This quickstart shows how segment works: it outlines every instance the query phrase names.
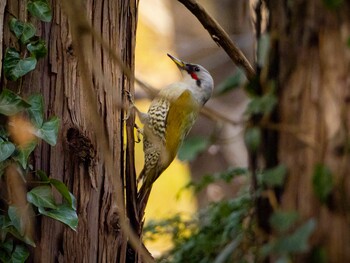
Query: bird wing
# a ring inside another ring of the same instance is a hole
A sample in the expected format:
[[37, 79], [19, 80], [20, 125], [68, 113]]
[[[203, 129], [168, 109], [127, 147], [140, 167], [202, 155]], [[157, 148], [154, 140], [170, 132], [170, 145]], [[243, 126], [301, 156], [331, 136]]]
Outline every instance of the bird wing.
[[166, 146], [166, 150], [169, 154], [168, 159], [169, 159], [167, 165], [169, 165], [175, 157], [177, 153], [178, 149], [186, 135], [187, 135], [194, 123], [199, 111], [199, 106], [197, 102], [190, 91], [186, 89], [175, 99], [170, 101], [170, 104], [166, 121], [166, 140], [165, 138]]

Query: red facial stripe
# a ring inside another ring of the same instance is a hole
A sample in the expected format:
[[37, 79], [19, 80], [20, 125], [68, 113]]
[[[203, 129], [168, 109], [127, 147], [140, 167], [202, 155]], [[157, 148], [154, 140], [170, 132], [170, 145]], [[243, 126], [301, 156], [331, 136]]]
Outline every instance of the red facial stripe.
[[198, 80], [198, 76], [193, 72], [189, 74], [192, 76], [191, 77], [195, 80]]

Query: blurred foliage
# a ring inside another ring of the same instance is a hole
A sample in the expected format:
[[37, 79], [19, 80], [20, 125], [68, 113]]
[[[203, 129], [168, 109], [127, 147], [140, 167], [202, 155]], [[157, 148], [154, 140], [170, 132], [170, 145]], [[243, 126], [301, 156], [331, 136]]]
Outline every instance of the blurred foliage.
[[[252, 204], [248, 194], [242, 194], [240, 198], [214, 203], [210, 205], [204, 210], [198, 213], [196, 217], [187, 221], [180, 221], [178, 216], [160, 223], [155, 223], [146, 227], [146, 231], [152, 229], [153, 234], [170, 234], [174, 243], [174, 247], [160, 258], [158, 262], [204, 262], [225, 262], [229, 258], [235, 257], [237, 260], [243, 256], [242, 251], [236, 248], [243, 245], [245, 241], [242, 235], [243, 232], [249, 232], [249, 224], [243, 224], [245, 218], [247, 218]], [[249, 235], [245, 235], [245, 238], [249, 239]]]
[[245, 129], [244, 140], [247, 147], [250, 151], [255, 152], [257, 151], [261, 143], [262, 138], [261, 137], [261, 129], [258, 127], [252, 127], [250, 128]]
[[237, 68], [234, 74], [223, 81], [218, 85], [215, 88], [214, 92], [214, 96], [217, 96], [225, 94], [229, 92], [242, 86], [247, 80], [243, 70], [239, 68]]
[[231, 182], [233, 178], [244, 175], [247, 176], [248, 174], [248, 169], [244, 168], [230, 168], [225, 171], [224, 172], [204, 175], [199, 182], [191, 182], [185, 187], [189, 187], [193, 189], [195, 193], [197, 193], [201, 191], [211, 184], [218, 181], [223, 181], [227, 183]]
[[341, 0], [322, 0], [322, 1], [327, 8], [332, 9], [336, 9], [340, 7], [343, 3], [345, 1]]
[[191, 161], [195, 159], [198, 155], [207, 149], [210, 145], [210, 139], [206, 137], [198, 136], [192, 136], [194, 137], [189, 137], [185, 139], [178, 152], [178, 158], [182, 161]]
[[260, 178], [259, 178], [261, 182], [269, 187], [275, 187], [282, 186], [285, 180], [286, 175], [287, 173], [287, 169], [285, 165], [281, 164], [277, 166], [276, 167], [264, 170], [263, 172], [259, 174], [260, 176]]
[[314, 192], [321, 202], [324, 203], [328, 200], [328, 198], [332, 191], [333, 187], [333, 181], [332, 174], [329, 168], [323, 164], [318, 164], [315, 166], [312, 183], [313, 181], [313, 188]]
[[[212, 203], [192, 217], [185, 220], [179, 214], [167, 219], [149, 222], [145, 228], [145, 240], [155, 239], [159, 236], [170, 236], [174, 246], [156, 261], [163, 263], [178, 263], [183, 262], [192, 263], [259, 262], [263, 262], [264, 258], [271, 256], [275, 257], [278, 262], [290, 262], [293, 255], [304, 252], [309, 248], [308, 241], [316, 226], [315, 219], [310, 219], [303, 223], [296, 211], [287, 211], [275, 210], [269, 219], [274, 234], [270, 238], [268, 243], [264, 243], [264, 233], [260, 231], [257, 225], [255, 213], [255, 197], [261, 196], [264, 192], [266, 182], [273, 186], [279, 184], [287, 172], [284, 165], [261, 172], [262, 178], [268, 174], [269, 180], [259, 180], [259, 187], [254, 196], [245, 185], [235, 198]], [[223, 172], [204, 176], [200, 182], [188, 184], [196, 191], [200, 191], [211, 183], [222, 180], [228, 183], [237, 176], [249, 176], [248, 170], [244, 168], [232, 168]]]

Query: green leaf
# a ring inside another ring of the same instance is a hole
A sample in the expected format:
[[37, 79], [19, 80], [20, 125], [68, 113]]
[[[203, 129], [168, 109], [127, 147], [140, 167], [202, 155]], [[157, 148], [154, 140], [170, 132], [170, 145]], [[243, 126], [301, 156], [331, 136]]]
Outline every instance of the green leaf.
[[21, 221], [20, 212], [19, 212], [17, 207], [13, 206], [9, 206], [8, 211], [8, 215], [10, 219], [12, 224], [15, 228], [20, 234], [21, 235], [23, 235], [24, 231]]
[[292, 234], [280, 240], [277, 245], [277, 251], [284, 251], [292, 253], [299, 252], [304, 252], [309, 248], [308, 241], [308, 240], [310, 236], [313, 232], [316, 226], [316, 221], [313, 219], [309, 219], [305, 224], [300, 227]]
[[286, 174], [287, 174], [287, 170], [286, 166], [282, 164], [283, 165], [279, 165], [274, 168], [269, 169], [264, 171], [262, 175], [262, 182], [266, 184], [267, 186], [272, 187], [278, 186], [282, 186], [284, 182]]
[[4, 72], [7, 79], [12, 80], [14, 81], [23, 76], [29, 72], [35, 69], [37, 61], [35, 57], [29, 57], [22, 59], [21, 58], [19, 53], [16, 49], [12, 48], [8, 48], [6, 51], [4, 58]]
[[[35, 247], [35, 244], [31, 237], [27, 235], [23, 235], [19, 233], [19, 232], [13, 225], [13, 223], [8, 216], [1, 216], [0, 223], [1, 221], [1, 227], [0, 231], [2, 231], [3, 236], [1, 237], [5, 239], [7, 233], [9, 233], [17, 239], [18, 239], [31, 246]], [[19, 218], [21, 217], [16, 215], [18, 215], [17, 211], [13, 211], [17, 214], [14, 215], [16, 216]], [[8, 253], [8, 255], [11, 255], [13, 248], [12, 250], [12, 246], [10, 250], [11, 253]], [[20, 227], [20, 223], [19, 221], [19, 225]], [[3, 247], [3, 243], [1, 246]]]
[[271, 92], [268, 93], [261, 97], [254, 97], [249, 103], [247, 107], [246, 113], [249, 114], [268, 114], [273, 110], [276, 105], [278, 101], [277, 97]]
[[247, 80], [246, 78], [243, 70], [239, 68], [237, 68], [237, 69], [233, 75], [231, 76], [230, 76], [218, 85], [215, 89], [215, 96], [224, 94], [234, 89], [238, 88]]
[[37, 144], [37, 142], [35, 141], [33, 141], [28, 143], [24, 146], [20, 146], [22, 147], [17, 148], [17, 154], [12, 158], [19, 162], [24, 169], [28, 168], [27, 167], [27, 165], [28, 159], [30, 155], [34, 150]]
[[27, 108], [31, 105], [28, 103], [19, 96], [13, 92], [7, 89], [5, 89], [1, 92], [0, 97], [0, 114], [2, 114], [8, 116], [14, 115], [21, 111], [22, 111]]
[[316, 195], [322, 203], [326, 202], [333, 189], [333, 181], [332, 174], [328, 167], [323, 164], [317, 164], [314, 171], [313, 178], [313, 189]]
[[257, 52], [257, 62], [260, 67], [263, 67], [267, 61], [269, 51], [270, 47], [270, 39], [269, 34], [263, 34], [258, 41]]
[[75, 197], [69, 191], [66, 185], [62, 182], [58, 180], [54, 179], [49, 179], [50, 183], [55, 187], [68, 203], [71, 208], [75, 210], [76, 210], [76, 204]]
[[313, 232], [316, 226], [316, 223], [314, 219], [310, 219], [304, 224], [291, 234], [280, 238], [262, 247], [262, 254], [265, 256], [272, 253], [282, 254], [289, 253], [298, 253], [307, 251], [309, 247], [308, 242], [309, 237]]
[[288, 212], [280, 211], [276, 211], [271, 215], [270, 220], [269, 220], [272, 227], [279, 232], [282, 233], [290, 229], [299, 217], [299, 215], [298, 213], [294, 211]]
[[191, 137], [186, 139], [180, 148], [178, 154], [178, 158], [182, 161], [190, 161], [194, 160], [197, 156], [205, 150], [207, 149], [210, 144], [210, 140], [209, 139], [204, 137], [197, 136], [195, 137]]
[[343, 0], [323, 0], [324, 5], [328, 8], [331, 9], [336, 9], [340, 7], [343, 4]]
[[27, 48], [30, 53], [35, 57], [38, 59], [46, 56], [47, 52], [46, 42], [44, 40], [40, 39], [39, 39], [35, 41], [31, 41], [31, 42], [27, 44]]
[[15, 145], [10, 142], [6, 141], [2, 141], [4, 142], [0, 142], [0, 162], [4, 161], [5, 160], [10, 157], [15, 150]]
[[247, 145], [248, 150], [255, 152], [259, 147], [261, 143], [261, 129], [257, 127], [251, 127], [253, 128], [249, 128], [245, 131], [245, 135], [244, 137], [246, 146]]
[[41, 128], [37, 130], [35, 135], [48, 143], [52, 146], [55, 146], [57, 142], [58, 131], [59, 125], [59, 120], [57, 117], [53, 117], [48, 121], [43, 124]]
[[24, 263], [29, 256], [29, 252], [27, 248], [24, 246], [20, 244], [18, 244], [18, 246], [17, 244], [13, 253], [12, 252], [11, 261], [9, 262], [14, 263]]
[[31, 95], [28, 99], [28, 101], [31, 105], [28, 110], [27, 109], [31, 121], [34, 125], [35, 127], [40, 128], [41, 128], [43, 124], [44, 112], [43, 98], [41, 94], [33, 94], [35, 95]]
[[46, 0], [32, 0], [30, 1], [29, 1], [27, 6], [28, 10], [32, 15], [45, 22], [50, 22], [52, 18], [52, 15], [50, 6]]
[[11, 239], [7, 239], [5, 242], [1, 243], [0, 248], [1, 246], [0, 254], [0, 258], [1, 262], [10, 262], [11, 259], [10, 258], [11, 255], [13, 250], [13, 240]]
[[15, 18], [12, 18], [10, 21], [10, 29], [21, 42], [21, 43], [25, 44], [29, 42], [29, 41], [35, 34], [36, 30], [33, 24], [20, 21]]
[[35, 69], [37, 61], [36, 58], [32, 57], [28, 57], [28, 58], [21, 59], [19, 60], [17, 65], [13, 68], [12, 72], [12, 76], [13, 76], [17, 79], [25, 75], [29, 72]]
[[37, 170], [36, 173], [39, 177], [41, 181], [46, 183], [50, 183], [50, 180], [47, 176], [45, 172], [41, 170]]
[[78, 217], [76, 211], [70, 207], [64, 204], [57, 206], [57, 209], [51, 210], [45, 210], [44, 208], [40, 207], [39, 208], [39, 213], [45, 215], [61, 222], [67, 225], [72, 229], [75, 231], [77, 230], [78, 222]]
[[39, 186], [32, 189], [31, 191], [27, 193], [27, 201], [31, 203], [37, 207], [42, 207], [55, 209], [56, 208], [56, 204], [54, 198], [51, 187], [47, 185], [43, 186]]

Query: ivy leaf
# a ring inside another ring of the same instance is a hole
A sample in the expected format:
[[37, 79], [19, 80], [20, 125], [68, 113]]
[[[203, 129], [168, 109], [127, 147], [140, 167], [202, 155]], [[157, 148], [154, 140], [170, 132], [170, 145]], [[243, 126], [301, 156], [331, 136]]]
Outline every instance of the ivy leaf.
[[9, 206], [8, 211], [8, 215], [12, 224], [15, 228], [20, 234], [22, 236], [24, 233], [24, 227], [21, 221], [22, 221], [20, 212], [17, 207], [13, 206]]
[[268, 244], [263, 246], [261, 251], [264, 256], [266, 256], [272, 253], [282, 254], [289, 253], [296, 253], [305, 252], [309, 248], [308, 241], [309, 237], [313, 232], [316, 226], [316, 223], [314, 219], [311, 219], [297, 229], [291, 234], [281, 237], [274, 241]]
[[74, 196], [69, 191], [66, 185], [62, 182], [58, 180], [54, 179], [49, 179], [50, 183], [55, 187], [68, 203], [72, 209], [76, 210], [76, 201]]
[[215, 95], [221, 95], [226, 93], [241, 86], [246, 80], [246, 78], [243, 70], [239, 68], [237, 68], [237, 69], [233, 75], [231, 76], [230, 76], [218, 85], [215, 90]]
[[11, 257], [11, 263], [24, 263], [26, 261], [30, 254], [28, 250], [24, 245], [19, 244], [17, 245], [16, 245], [15, 249], [12, 254]]
[[47, 176], [45, 172], [41, 170], [37, 170], [36, 173], [39, 177], [41, 181], [46, 183], [50, 183], [50, 180]]
[[44, 40], [40, 39], [36, 40], [31, 42], [27, 44], [27, 49], [32, 55], [38, 59], [46, 56], [47, 52], [46, 42]]
[[2, 162], [12, 155], [12, 154], [15, 150], [15, 145], [10, 142], [6, 141], [2, 141], [1, 143], [0, 141], [0, 162]]
[[0, 258], [1, 262], [10, 262], [10, 257], [13, 250], [13, 241], [12, 239], [8, 239], [6, 240], [0, 244]]
[[56, 205], [52, 191], [51, 187], [47, 185], [45, 186], [39, 186], [34, 188], [29, 192], [27, 194], [27, 201], [33, 204], [34, 206], [39, 207], [43, 207], [47, 208], [56, 209]]
[[20, 163], [23, 168], [26, 169], [27, 167], [27, 163], [29, 156], [34, 150], [37, 144], [37, 142], [36, 141], [32, 141], [25, 145], [18, 148], [17, 149], [17, 153], [13, 158]]
[[42, 21], [46, 22], [50, 22], [52, 18], [52, 15], [50, 6], [46, 0], [32, 0], [28, 2], [27, 6], [28, 10], [32, 15], [36, 17]]
[[6, 51], [4, 58], [4, 72], [7, 79], [14, 81], [23, 76], [29, 72], [35, 69], [37, 61], [35, 57], [29, 57], [22, 59], [21, 58], [19, 53], [16, 49], [12, 48], [8, 48]]
[[283, 185], [285, 177], [287, 173], [287, 169], [285, 165], [279, 165], [275, 167], [264, 171], [262, 175], [262, 182], [266, 184], [266, 185], [270, 187], [281, 186]]
[[255, 152], [259, 147], [261, 143], [261, 132], [260, 128], [256, 127], [251, 127], [253, 128], [248, 128], [245, 132], [244, 139], [247, 146], [249, 150]]
[[23, 22], [15, 18], [12, 18], [10, 21], [10, 29], [21, 42], [21, 43], [25, 44], [28, 43], [31, 38], [35, 35], [36, 29], [33, 24], [29, 23]]
[[55, 146], [57, 142], [58, 131], [59, 125], [59, 120], [57, 117], [53, 117], [48, 121], [43, 124], [41, 128], [37, 130], [35, 135], [48, 143], [52, 146]]
[[199, 136], [188, 138], [187, 138], [182, 145], [179, 150], [178, 154], [178, 158], [182, 161], [191, 161], [195, 159], [200, 153], [207, 149], [210, 144], [210, 140], [207, 138]]
[[30, 104], [24, 100], [19, 96], [13, 92], [7, 89], [5, 89], [1, 92], [0, 97], [0, 114], [2, 114], [8, 116], [14, 115], [23, 110], [31, 106], [30, 105]]
[[325, 203], [327, 200], [333, 188], [333, 183], [332, 174], [328, 167], [322, 164], [317, 164], [314, 171], [313, 178], [313, 189], [317, 197], [318, 197], [321, 202]]
[[292, 253], [297, 252], [303, 252], [307, 250], [309, 246], [308, 244], [308, 240], [310, 236], [314, 230], [316, 226], [316, 222], [314, 219], [310, 219], [293, 233], [292, 234], [281, 239], [279, 241], [276, 245], [277, 251], [284, 251]]
[[277, 211], [273, 213], [270, 218], [269, 221], [272, 227], [279, 232], [282, 233], [290, 229], [290, 228], [296, 221], [299, 217], [298, 213], [294, 211], [288, 212], [281, 211]]
[[38, 213], [45, 215], [61, 222], [67, 225], [72, 229], [75, 231], [77, 230], [78, 222], [78, 217], [76, 211], [70, 207], [65, 204], [64, 204], [57, 206], [57, 208], [53, 210], [46, 210], [42, 207], [39, 207], [38, 211], [40, 212]]
[[41, 94], [33, 94], [35, 95], [31, 95], [28, 99], [28, 101], [31, 105], [28, 110], [27, 109], [31, 121], [34, 125], [35, 127], [39, 128], [43, 126], [44, 113], [43, 98]]
[[249, 103], [247, 107], [246, 113], [249, 114], [269, 114], [274, 108], [278, 101], [277, 97], [271, 92], [268, 93], [261, 97], [254, 97]]

